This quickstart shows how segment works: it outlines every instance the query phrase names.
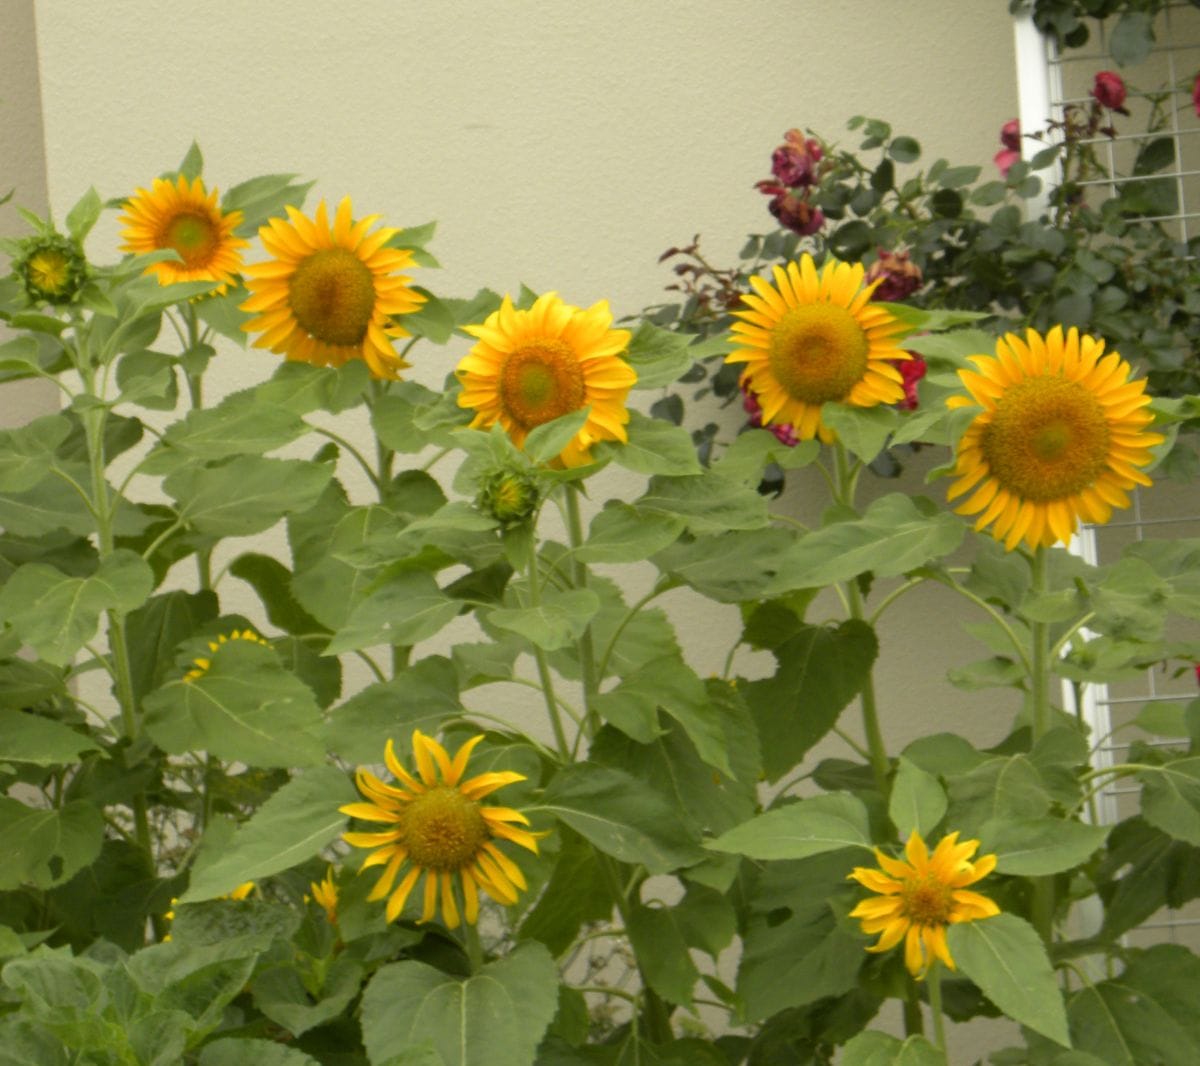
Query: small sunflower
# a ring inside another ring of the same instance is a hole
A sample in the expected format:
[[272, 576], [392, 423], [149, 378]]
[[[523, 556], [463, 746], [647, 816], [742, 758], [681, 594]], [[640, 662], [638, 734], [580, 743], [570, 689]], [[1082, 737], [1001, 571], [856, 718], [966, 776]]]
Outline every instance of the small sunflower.
[[310, 882], [311, 898], [323, 908], [328, 921], [332, 926], [337, 924], [338, 889], [334, 880], [332, 867], [328, 867], [324, 879], [320, 882]]
[[46, 232], [19, 242], [19, 251], [12, 263], [13, 274], [20, 280], [31, 303], [46, 303], [58, 306], [70, 304], [76, 299], [88, 278], [88, 265], [78, 242], [54, 232]]
[[[216, 653], [221, 646], [232, 640], [242, 640], [254, 642], [269, 646], [269, 642], [249, 628], [241, 631], [234, 630], [229, 635], [221, 634], [216, 641], [209, 641], [208, 646], [211, 653]], [[199, 657], [193, 660], [193, 667], [184, 676], [184, 681], [190, 682], [206, 673], [211, 665], [211, 658], [205, 657]], [[230, 896], [236, 899], [244, 898], [244, 896]]]
[[[461, 889], [462, 915], [469, 924], [477, 922], [480, 887], [496, 901], [510, 906], [527, 884], [519, 868], [495, 842], [506, 839], [536, 853], [538, 835], [516, 825], [530, 824], [523, 814], [511, 808], [482, 805], [479, 800], [503, 786], [526, 778], [513, 771], [485, 772], [463, 781], [471, 751], [484, 738], [480, 734], [463, 744], [452, 759], [436, 740], [414, 730], [412, 743], [420, 780], [401, 766], [389, 739], [385, 753], [386, 765], [401, 787], [389, 785], [361, 767], [355, 775], [359, 789], [369, 801], [344, 805], [338, 810], [359, 819], [390, 825], [384, 832], [345, 832], [344, 839], [354, 847], [375, 848], [365, 859], [361, 869], [382, 865], [385, 869], [367, 899], [374, 901], [387, 897], [386, 919], [395, 921], [422, 873], [425, 877], [421, 923], [435, 918], [439, 897], [444, 920], [449, 929], [459, 926], [460, 914], [455, 876]], [[393, 891], [397, 875], [407, 862], [409, 869]]]
[[1131, 505], [1125, 490], [1152, 482], [1139, 468], [1151, 463], [1151, 448], [1165, 438], [1146, 429], [1153, 419], [1144, 379], [1130, 380], [1131, 367], [1115, 352], [1104, 355], [1104, 341], [1058, 326], [1044, 337], [1030, 328], [1023, 339], [1012, 332], [997, 340], [996, 354], [971, 356], [976, 369], [957, 372], [971, 396], [955, 395], [946, 400], [951, 409], [976, 405], [982, 409], [959, 441], [955, 472], [958, 479], [947, 492], [951, 501], [974, 487], [976, 491], [956, 510], [963, 515], [977, 514], [977, 531], [991, 524], [991, 534], [1011, 551], [1023, 540], [1031, 548], [1068, 541], [1082, 519], [1096, 524], [1108, 521], [1113, 509]]
[[242, 269], [241, 249], [249, 243], [233, 234], [243, 217], [240, 211], [222, 212], [219, 206], [217, 189], [207, 192], [200, 177], [190, 180], [181, 175], [175, 181], [155, 179], [150, 190], [138, 189], [136, 195], [126, 201], [120, 221], [125, 223], [123, 251], [141, 254], [172, 248], [183, 261], [164, 261], [152, 264], [144, 272], [155, 274], [161, 284], [194, 281], [220, 282], [222, 292]]
[[943, 837], [931, 855], [921, 835], [914, 831], [905, 845], [905, 860], [894, 859], [874, 849], [880, 868], [856, 867], [849, 877], [878, 895], [862, 900], [849, 915], [860, 920], [864, 934], [881, 934], [878, 941], [866, 949], [871, 952], [886, 952], [904, 940], [905, 965], [913, 976], [921, 980], [936, 959], [953, 971], [956, 967], [948, 948], [945, 932], [947, 926], [993, 916], [1001, 912], [993, 900], [965, 888], [987, 876], [996, 867], [996, 855], [986, 855], [970, 861], [980, 844], [976, 839], [959, 843], [957, 831]]
[[517, 446], [522, 446], [530, 430], [571, 412], [589, 408], [587, 420], [558, 458], [568, 468], [591, 462], [590, 445], [603, 440], [626, 442], [629, 416], [625, 403], [638, 374], [621, 356], [630, 341], [630, 331], [611, 329], [612, 317], [607, 301], [600, 301], [585, 310], [564, 303], [555, 292], [542, 294], [528, 310], [515, 309], [508, 296], [483, 324], [463, 327], [477, 342], [457, 366], [456, 374], [463, 387], [457, 403], [476, 412], [471, 428], [486, 428], [499, 421]]
[[743, 295], [744, 309], [732, 313], [741, 320], [732, 326], [733, 342], [738, 345], [725, 362], [746, 364], [739, 382], [757, 397], [764, 426], [791, 424], [798, 440], [818, 439], [829, 444], [835, 435], [819, 418], [822, 403], [837, 402], [859, 407], [897, 403], [904, 399], [903, 375], [894, 363], [911, 358], [896, 340], [908, 327], [870, 298], [879, 281], [864, 285], [864, 266], [829, 261], [819, 273], [811, 256], [806, 254], [797, 262], [773, 268], [774, 285], [764, 275], [749, 278], [754, 294]]
[[258, 231], [262, 244], [274, 259], [248, 267], [246, 284], [252, 296], [240, 306], [257, 316], [243, 326], [247, 332], [262, 333], [253, 344], [315, 366], [340, 366], [355, 358], [363, 360], [377, 379], [396, 379], [408, 363], [394, 351], [391, 339], [410, 335], [392, 319], [418, 309], [426, 298], [409, 287], [409, 278], [400, 272], [413, 265], [412, 252], [386, 246], [401, 230], [386, 227], [367, 233], [380, 216], [370, 216], [354, 222], [350, 197], [339, 203], [331, 226], [325, 201], [320, 201], [313, 220], [288, 205], [288, 220], [273, 218]]

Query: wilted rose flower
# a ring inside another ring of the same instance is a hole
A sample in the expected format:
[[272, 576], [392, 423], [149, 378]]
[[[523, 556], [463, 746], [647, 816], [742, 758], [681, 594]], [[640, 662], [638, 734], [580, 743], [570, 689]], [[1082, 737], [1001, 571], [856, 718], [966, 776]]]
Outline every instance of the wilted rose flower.
[[905, 397], [899, 406], [907, 410], [915, 410], [919, 404], [917, 392], [917, 386], [920, 380], [926, 375], [927, 365], [923, 358], [910, 351], [911, 359], [904, 361], [900, 361], [896, 364], [903, 378], [903, 385]]
[[1019, 152], [1021, 146], [1020, 141], [1021, 135], [1019, 121], [1016, 117], [1001, 125], [1000, 139], [1004, 147], [1010, 151]]
[[1125, 84], [1119, 75], [1111, 71], [1100, 71], [1095, 75], [1094, 84], [1089, 94], [1103, 106], [1111, 110], [1121, 109], [1125, 101], [1127, 92]]
[[1197, 73], [1192, 90], [1192, 97], [1194, 109], [1198, 117], [1200, 117], [1200, 73]]
[[785, 192], [774, 197], [768, 206], [770, 211], [780, 224], [801, 236], [808, 236], [817, 232], [823, 226], [825, 219], [821, 211], [802, 199]]
[[820, 144], [814, 139], [806, 139], [800, 130], [791, 129], [784, 135], [786, 143], [776, 148], [772, 156], [772, 173], [782, 184], [792, 187], [813, 185], [816, 180], [816, 167], [822, 158], [823, 154]]
[[879, 280], [879, 284], [873, 292], [871, 299], [890, 302], [906, 299], [923, 284], [923, 275], [919, 266], [911, 261], [908, 251], [892, 252], [880, 248], [878, 259], [869, 267], [865, 280], [869, 283]]

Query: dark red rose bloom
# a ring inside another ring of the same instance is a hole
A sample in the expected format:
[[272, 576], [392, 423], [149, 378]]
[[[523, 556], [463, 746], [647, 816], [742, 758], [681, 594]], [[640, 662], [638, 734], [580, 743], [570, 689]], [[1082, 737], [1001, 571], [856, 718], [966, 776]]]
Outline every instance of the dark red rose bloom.
[[1090, 94], [1101, 105], [1111, 110], [1121, 109], [1126, 99], [1127, 92], [1125, 84], [1119, 75], [1111, 71], [1102, 71], [1097, 73]]
[[865, 280], [869, 283], [879, 280], [879, 284], [872, 293], [872, 299], [889, 302], [903, 300], [919, 289], [923, 282], [923, 275], [919, 266], [911, 262], [908, 252], [892, 252], [880, 249], [878, 259], [869, 267]]
[[1000, 133], [1000, 140], [1004, 147], [1011, 151], [1019, 152], [1021, 147], [1020, 139], [1021, 137], [1019, 120], [1015, 118], [1003, 124]]

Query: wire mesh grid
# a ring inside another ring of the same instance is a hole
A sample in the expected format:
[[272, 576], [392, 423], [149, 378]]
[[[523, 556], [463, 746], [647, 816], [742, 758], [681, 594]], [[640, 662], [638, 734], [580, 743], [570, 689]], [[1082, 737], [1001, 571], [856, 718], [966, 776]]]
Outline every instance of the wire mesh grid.
[[[1142, 62], [1118, 71], [1128, 88], [1126, 115], [1110, 114], [1111, 128], [1081, 142], [1094, 148], [1106, 174], [1081, 181], [1088, 202], [1123, 194], [1123, 190], [1149, 187], [1169, 210], [1145, 210], [1141, 222], [1160, 225], [1185, 245], [1200, 237], [1200, 119], [1192, 92], [1200, 71], [1200, 9], [1182, 0], [1169, 0], [1155, 19], [1155, 46]], [[1186, 704], [1198, 696], [1197, 678], [1189, 663], [1160, 664], [1123, 680], [1102, 685], [1064, 686], [1063, 705], [1074, 709], [1076, 699], [1093, 736], [1093, 766], [1110, 767], [1127, 761], [1133, 742], [1178, 748], [1187, 744], [1183, 738], [1155, 737], [1133, 724], [1148, 703]], [[1059, 124], [1046, 140], [1058, 139], [1072, 107], [1079, 113], [1089, 107], [1096, 73], [1113, 67], [1103, 23], [1093, 23], [1090, 46], [1061, 54], [1028, 23], [1017, 31], [1018, 77], [1023, 131], [1045, 130], [1049, 121]], [[1102, 527], [1084, 527], [1072, 543], [1071, 550], [1095, 566], [1115, 561], [1128, 544], [1149, 537], [1200, 538], [1200, 498], [1194, 488], [1159, 482], [1151, 489], [1134, 493], [1132, 509]], [[1162, 908], [1125, 937], [1131, 947], [1176, 941], [1200, 952], [1200, 900], [1176, 909]], [[1097, 820], [1113, 825], [1138, 813], [1138, 787], [1116, 783], [1098, 792], [1092, 809]], [[1152, 140], [1170, 140], [1170, 163], [1147, 175], [1138, 157]], [[1196, 639], [1200, 626], [1180, 624], [1167, 634], [1169, 640]], [[1035, 155], [1041, 144], [1025, 141], [1025, 156]]]

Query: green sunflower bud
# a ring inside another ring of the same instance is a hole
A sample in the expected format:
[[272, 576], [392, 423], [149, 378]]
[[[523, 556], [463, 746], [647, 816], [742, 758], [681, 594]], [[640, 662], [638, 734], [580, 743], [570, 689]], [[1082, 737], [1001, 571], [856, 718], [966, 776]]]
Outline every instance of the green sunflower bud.
[[534, 477], [508, 468], [490, 473], [482, 481], [474, 504], [481, 512], [494, 518], [505, 527], [514, 526], [528, 520], [534, 513], [541, 498]]
[[75, 301], [87, 280], [89, 272], [87, 261], [78, 242], [51, 231], [19, 241], [19, 250], [12, 263], [13, 274], [21, 281], [31, 303], [37, 304], [68, 305]]

